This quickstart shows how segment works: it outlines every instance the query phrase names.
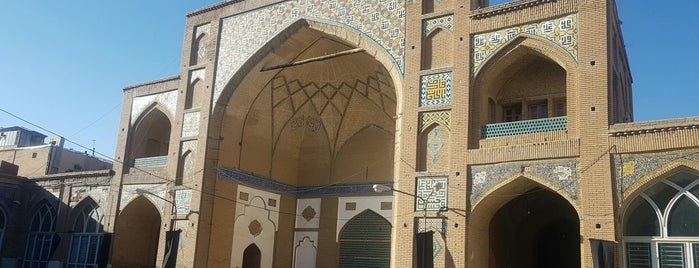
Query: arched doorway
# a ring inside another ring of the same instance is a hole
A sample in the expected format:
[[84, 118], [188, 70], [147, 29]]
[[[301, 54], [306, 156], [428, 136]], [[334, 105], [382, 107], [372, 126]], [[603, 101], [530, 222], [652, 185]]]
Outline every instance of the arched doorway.
[[156, 263], [161, 220], [159, 211], [146, 197], [139, 196], [127, 205], [118, 216], [114, 237], [112, 264], [113, 267], [154, 267]]
[[253, 243], [248, 246], [244, 251], [243, 256], [243, 261], [242, 268], [259, 268], [261, 265], [261, 253], [259, 248]]
[[579, 220], [576, 212], [569, 202], [557, 194], [537, 187], [516, 197], [500, 208], [491, 219], [489, 231], [490, 257], [490, 267], [520, 267], [524, 268], [569, 267], [580, 267], [580, 251]]
[[340, 236], [340, 267], [390, 267], [391, 232], [391, 224], [384, 218], [378, 214], [370, 210], [365, 210], [350, 220], [345, 226]]

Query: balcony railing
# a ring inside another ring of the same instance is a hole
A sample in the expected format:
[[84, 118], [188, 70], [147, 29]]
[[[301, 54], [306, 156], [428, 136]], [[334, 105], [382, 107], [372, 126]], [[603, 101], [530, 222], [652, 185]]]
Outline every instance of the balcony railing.
[[138, 158], [134, 160], [134, 167], [146, 167], [165, 166], [167, 163], [167, 155], [163, 156], [158, 156], [152, 157]]
[[522, 135], [524, 134], [539, 133], [555, 131], [567, 130], [567, 117], [564, 116], [560, 117], [549, 118], [502, 123], [498, 123], [485, 125], [482, 129], [482, 138], [490, 138]]

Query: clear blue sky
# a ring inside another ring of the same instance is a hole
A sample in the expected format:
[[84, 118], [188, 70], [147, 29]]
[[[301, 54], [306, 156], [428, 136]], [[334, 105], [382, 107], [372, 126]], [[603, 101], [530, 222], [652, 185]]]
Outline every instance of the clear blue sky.
[[[110, 157], [114, 155], [122, 98], [122, 89], [127, 86], [179, 74], [186, 13], [219, 2], [215, 0], [84, 1], [38, 1], [4, 0], [0, 13], [0, 25], [5, 25], [0, 48], [0, 107], [32, 122], [88, 147], [95, 141], [97, 151]], [[699, 0], [644, 1], [632, 0], [617, 0], [633, 78], [635, 121], [641, 121], [694, 116], [699, 115], [699, 84], [695, 80], [699, 75], [699, 58], [696, 47], [699, 42]], [[21, 126], [44, 132], [0, 112], [0, 127]], [[72, 144], [66, 144], [70, 148], [84, 150]], [[492, 0], [491, 4], [508, 1]]]

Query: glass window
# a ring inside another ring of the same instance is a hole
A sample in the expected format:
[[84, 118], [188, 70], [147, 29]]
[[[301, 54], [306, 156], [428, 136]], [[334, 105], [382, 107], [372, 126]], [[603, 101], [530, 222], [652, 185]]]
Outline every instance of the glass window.
[[669, 215], [668, 226], [668, 236], [699, 236], [699, 206], [687, 197], [686, 196], [682, 196], [673, 207]]
[[676, 189], [666, 184], [661, 182], [654, 185], [644, 192], [648, 195], [648, 196], [652, 198], [655, 203], [660, 210], [662, 214], [670, 201], [678, 192]]
[[102, 242], [102, 221], [103, 217], [97, 205], [93, 202], [87, 202], [82, 208], [76, 219], [73, 228], [74, 233], [71, 239], [69, 259], [66, 267], [75, 268], [98, 267], [98, 258], [100, 246]]
[[687, 187], [689, 184], [697, 180], [699, 177], [696, 176], [692, 174], [684, 172], [680, 172], [682, 173], [675, 174], [668, 178], [668, 180], [674, 183], [683, 188]]
[[566, 104], [565, 100], [558, 100], [554, 102], [554, 114], [556, 117], [565, 116], [566, 114]]
[[548, 116], [548, 107], [546, 103], [538, 103], [536, 104], [530, 104], [529, 107], [530, 119], [536, 119], [547, 118]]
[[699, 205], [695, 198], [698, 191], [699, 177], [689, 173], [678, 173], [653, 185], [631, 201], [625, 216], [624, 226], [625, 253], [626, 267], [666, 267], [699, 268]]
[[25, 251], [24, 262], [23, 267], [44, 267], [47, 265], [53, 245], [54, 231], [54, 222], [55, 220], [52, 208], [46, 203], [42, 204], [33, 217], [30, 232], [27, 239], [27, 243]]
[[521, 121], [522, 119], [522, 109], [521, 104], [517, 103], [519, 104], [508, 106], [503, 108], [503, 121], [506, 122]]
[[655, 211], [649, 203], [643, 198], [639, 196], [634, 201], [629, 208], [631, 213], [627, 218], [625, 231], [625, 235], [630, 236], [660, 236], [660, 231], [659, 222]]

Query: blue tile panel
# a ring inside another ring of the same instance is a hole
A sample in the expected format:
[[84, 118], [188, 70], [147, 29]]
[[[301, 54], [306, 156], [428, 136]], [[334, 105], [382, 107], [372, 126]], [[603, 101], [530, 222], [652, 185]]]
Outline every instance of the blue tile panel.
[[485, 125], [482, 129], [481, 138], [490, 138], [521, 135], [526, 134], [538, 133], [567, 130], [567, 117], [555, 117], [553, 118], [549, 118], [530, 120], [491, 124]]
[[528, 35], [540, 37], [550, 41], [563, 49], [567, 52], [577, 61], [578, 57], [578, 14], [571, 14], [566, 16], [539, 22], [516, 26], [486, 33], [478, 34], [472, 36], [472, 60], [471, 69], [474, 74], [480, 69], [485, 61], [511, 40], [521, 35]]
[[402, 73], [404, 69], [406, 2], [398, 0], [292, 0], [278, 3], [222, 19], [216, 73], [214, 97], [215, 102], [226, 84], [245, 62], [259, 49], [271, 39], [297, 20], [302, 19], [309, 19], [343, 26], [355, 31], [372, 40], [385, 49], [392, 58]]
[[[298, 187], [278, 182], [268, 178], [262, 178], [236, 170], [221, 168], [218, 175], [222, 179], [228, 180], [251, 187], [281, 194], [291, 195], [297, 198], [324, 197], [327, 196], [347, 196], [370, 195], [377, 195], [373, 189], [373, 184], [345, 184], [305, 187]], [[392, 188], [393, 183], [382, 183]]]
[[452, 101], [452, 72], [445, 72], [443, 73], [433, 74], [421, 76], [420, 81], [420, 101], [419, 106], [421, 107], [442, 106], [451, 105]]
[[470, 200], [473, 203], [485, 197], [484, 195], [497, 185], [506, 180], [519, 175], [525, 177], [529, 176], [543, 179], [549, 187], [556, 188], [553, 190], [563, 190], [573, 199], [577, 199], [579, 181], [579, 177], [577, 167], [577, 163], [575, 159], [563, 159], [565, 160], [543, 161], [538, 161], [507, 163], [496, 164], [477, 166], [472, 167], [470, 172], [471, 186]]
[[664, 154], [634, 154], [614, 155], [613, 160], [615, 171], [614, 176], [616, 179], [617, 188], [620, 193], [624, 193], [635, 184], [643, 177], [675, 161], [683, 159], [695, 162], [699, 162], [699, 151], [693, 150], [687, 151], [674, 151]]

